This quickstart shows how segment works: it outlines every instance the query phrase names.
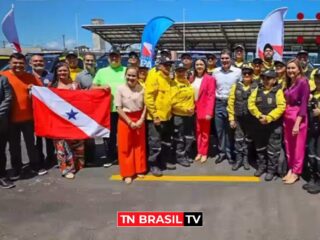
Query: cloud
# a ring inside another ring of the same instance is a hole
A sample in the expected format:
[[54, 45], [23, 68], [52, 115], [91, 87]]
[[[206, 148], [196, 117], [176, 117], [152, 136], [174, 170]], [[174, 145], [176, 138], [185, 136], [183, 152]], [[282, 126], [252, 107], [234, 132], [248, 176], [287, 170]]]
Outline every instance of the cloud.
[[[61, 38], [61, 41], [51, 41], [45, 44], [45, 48], [52, 49], [57, 49], [62, 50], [63, 48], [63, 43]], [[65, 47], [68, 49], [74, 49], [76, 46], [76, 41], [73, 39], [66, 39], [65, 42]]]

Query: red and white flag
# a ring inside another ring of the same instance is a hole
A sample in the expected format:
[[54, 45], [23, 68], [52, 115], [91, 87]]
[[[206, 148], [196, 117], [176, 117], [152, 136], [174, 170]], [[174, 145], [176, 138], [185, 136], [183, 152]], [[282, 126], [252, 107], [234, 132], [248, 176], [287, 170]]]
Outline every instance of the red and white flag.
[[35, 128], [35, 132], [37, 136], [60, 139], [86, 139], [96, 137], [109, 137], [110, 131], [110, 109], [111, 101], [110, 92], [98, 89], [86, 91], [82, 90], [70, 90], [41, 87], [32, 87], [32, 94]]
[[12, 8], [10, 10], [3, 19], [2, 22], [2, 31], [4, 35], [7, 39], [9, 43], [13, 45], [13, 49], [17, 52], [22, 52], [15, 24], [14, 13], [14, 9], [13, 5]]
[[271, 44], [274, 50], [274, 54], [273, 59], [276, 60], [282, 60], [284, 45], [284, 18], [287, 12], [288, 8], [284, 7], [285, 8], [280, 8], [275, 10], [268, 15], [264, 20], [262, 24], [258, 35], [256, 51], [256, 57], [263, 59], [263, 49], [266, 43]]

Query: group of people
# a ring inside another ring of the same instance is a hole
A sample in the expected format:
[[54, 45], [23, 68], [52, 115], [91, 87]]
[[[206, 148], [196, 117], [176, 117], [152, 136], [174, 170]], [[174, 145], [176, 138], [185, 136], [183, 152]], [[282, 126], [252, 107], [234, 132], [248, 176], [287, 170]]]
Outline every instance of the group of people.
[[[10, 70], [0, 73], [0, 148], [0, 185], [5, 188], [13, 187], [14, 183], [6, 177], [6, 168], [5, 147], [8, 139], [13, 173], [11, 180], [19, 179], [22, 170], [20, 134], [23, 133], [30, 162], [30, 170], [40, 175], [46, 174], [44, 167], [45, 160], [42, 143], [46, 142], [47, 163], [57, 161], [62, 175], [68, 179], [74, 179], [75, 173], [95, 158], [95, 140], [45, 139], [38, 137], [36, 143], [34, 138], [32, 108], [29, 90], [33, 85], [74, 90], [106, 89], [112, 94], [110, 137], [103, 140], [107, 155], [105, 167], [109, 167], [118, 160], [121, 174], [125, 183], [130, 184], [136, 177], [143, 178], [148, 171], [155, 176], [161, 177], [164, 170], [175, 170], [177, 164], [188, 168], [193, 162], [207, 163], [210, 148], [214, 154], [213, 159], [217, 165], [226, 159], [235, 171], [241, 167], [250, 170], [249, 158], [253, 156], [256, 167], [255, 176], [259, 177], [265, 174], [264, 179], [269, 182], [279, 175], [286, 184], [293, 184], [298, 180], [304, 170], [310, 173], [310, 181], [303, 187], [310, 193], [320, 193], [319, 169], [320, 153], [319, 139], [320, 107], [320, 69], [309, 69], [307, 52], [300, 51], [296, 58], [286, 62], [273, 60], [274, 50], [270, 44], [265, 44], [263, 59], [255, 58], [251, 63], [245, 62], [245, 48], [241, 45], [236, 46], [233, 53], [227, 49], [222, 50], [220, 54], [221, 67], [216, 66], [217, 56], [209, 53], [206, 57], [193, 60], [189, 53], [183, 53], [178, 60], [172, 60], [170, 52], [166, 50], [161, 51], [155, 68], [150, 69], [140, 65], [139, 56], [134, 52], [130, 53], [127, 67], [121, 65], [121, 53], [116, 48], [112, 48], [108, 56], [109, 66], [96, 70], [95, 64], [96, 58], [94, 54], [89, 52], [83, 55], [84, 70], [78, 69], [77, 54], [73, 52], [68, 53], [66, 61], [58, 64], [53, 73], [46, 72], [42, 55], [33, 55], [29, 63], [33, 70], [28, 74], [25, 70], [26, 58], [21, 54], [17, 53], [10, 55]], [[288, 170], [280, 172], [280, 153], [284, 148]]]

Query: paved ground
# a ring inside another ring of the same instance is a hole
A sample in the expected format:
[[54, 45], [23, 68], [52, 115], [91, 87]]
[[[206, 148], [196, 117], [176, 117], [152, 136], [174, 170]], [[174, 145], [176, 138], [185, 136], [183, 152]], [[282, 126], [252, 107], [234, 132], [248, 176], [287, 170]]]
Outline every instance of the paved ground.
[[[110, 176], [118, 173], [118, 166], [114, 166], [108, 169], [97, 167], [84, 169], [78, 173], [75, 180], [68, 180], [61, 178], [57, 169], [51, 169], [48, 175], [19, 181], [16, 188], [11, 190], [0, 190], [0, 240], [25, 240], [29, 239], [50, 240], [143, 240], [189, 240], [200, 239], [229, 240], [233, 239], [246, 240], [320, 240], [320, 205], [319, 196], [309, 195], [301, 189], [302, 181], [292, 186], [284, 186], [280, 179], [267, 184], [263, 181], [256, 183], [187, 182], [135, 182], [128, 186], [122, 182], [109, 180]], [[138, 211], [202, 211], [204, 215], [204, 227], [175, 228], [116, 228], [116, 211]], [[170, 175], [252, 175], [253, 171], [239, 171], [235, 174], [230, 168], [226, 162], [216, 165], [211, 160], [205, 164], [195, 164], [189, 168], [178, 167], [177, 171], [165, 172]]]

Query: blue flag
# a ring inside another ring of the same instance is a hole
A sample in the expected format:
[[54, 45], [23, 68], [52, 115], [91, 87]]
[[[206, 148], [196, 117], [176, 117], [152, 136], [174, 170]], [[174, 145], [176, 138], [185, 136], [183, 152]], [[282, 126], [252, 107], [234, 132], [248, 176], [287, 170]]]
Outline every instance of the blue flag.
[[155, 52], [155, 48], [160, 38], [166, 30], [170, 27], [171, 27], [174, 22], [172, 19], [165, 17], [156, 17], [152, 19], [151, 19], [144, 28], [141, 41], [141, 50], [140, 65], [148, 67], [150, 69], [154, 64], [154, 60], [153, 62]]

